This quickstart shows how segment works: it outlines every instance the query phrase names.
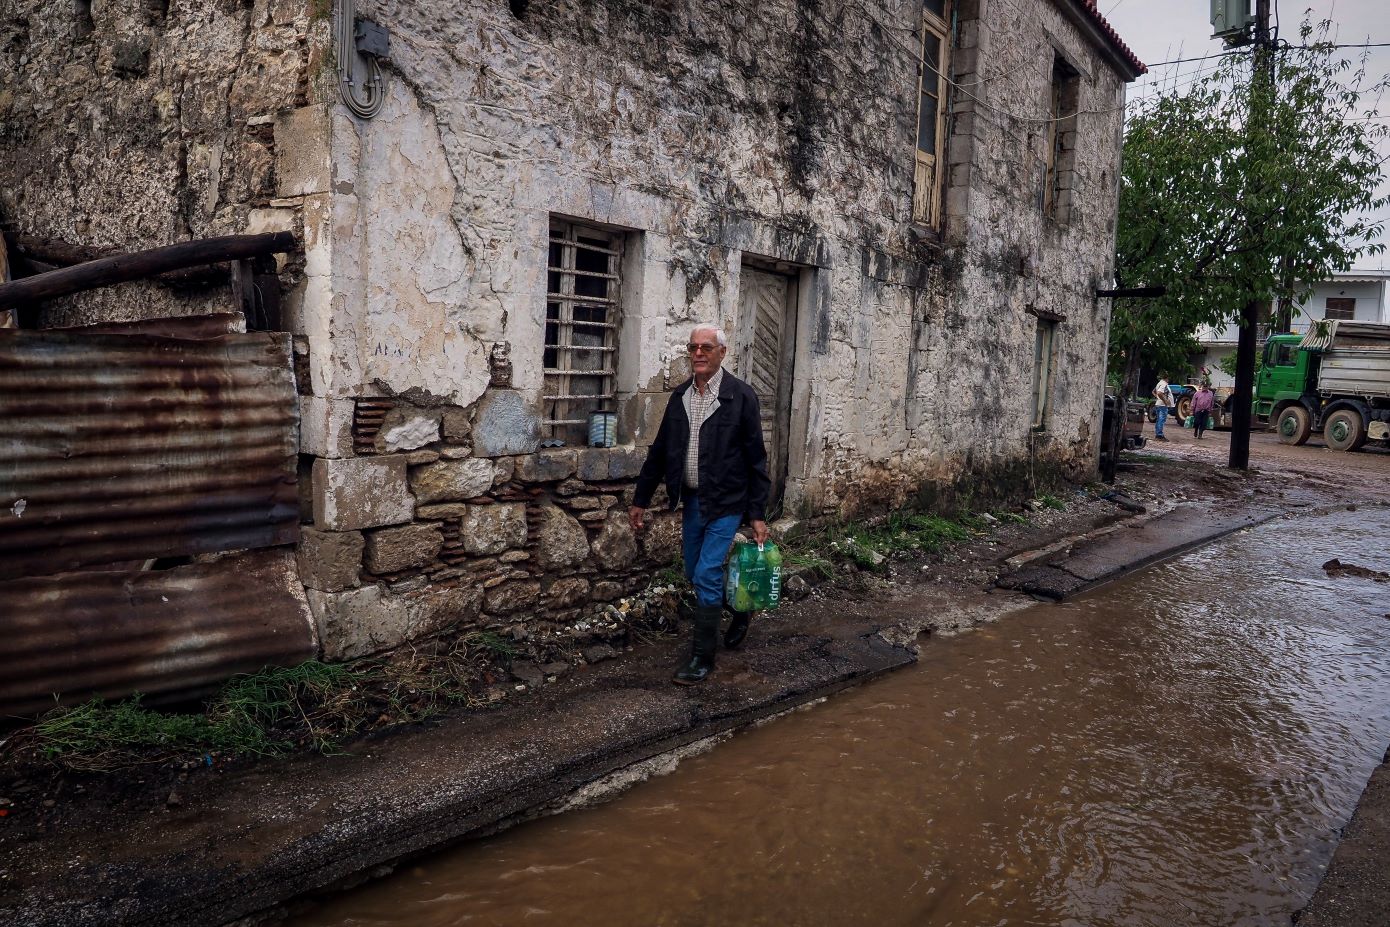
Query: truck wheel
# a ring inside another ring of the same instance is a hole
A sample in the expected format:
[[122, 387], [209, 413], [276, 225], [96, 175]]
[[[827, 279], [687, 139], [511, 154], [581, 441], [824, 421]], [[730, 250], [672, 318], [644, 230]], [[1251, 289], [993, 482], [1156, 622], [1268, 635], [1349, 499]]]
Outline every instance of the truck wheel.
[[1193, 415], [1191, 397], [1185, 396], [1177, 400], [1176, 409], [1176, 416], [1180, 422], [1185, 421], [1189, 416]]
[[1146, 410], [1146, 417], [1150, 423], [1155, 423], [1157, 420], [1157, 405], [1153, 404], [1148, 406]]
[[1324, 425], [1324, 437], [1328, 446], [1336, 450], [1349, 452], [1357, 450], [1365, 443], [1366, 435], [1364, 423], [1359, 413], [1352, 409], [1343, 408], [1333, 412], [1327, 419]]
[[1289, 406], [1281, 412], [1277, 421], [1276, 429], [1281, 443], [1293, 445], [1304, 445], [1311, 434], [1311, 418], [1307, 409], [1300, 405]]

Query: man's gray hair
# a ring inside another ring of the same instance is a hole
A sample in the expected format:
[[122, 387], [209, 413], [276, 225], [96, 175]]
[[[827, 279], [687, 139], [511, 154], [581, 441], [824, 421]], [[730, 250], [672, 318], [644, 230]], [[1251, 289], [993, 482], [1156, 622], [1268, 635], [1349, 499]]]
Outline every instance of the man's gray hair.
[[727, 338], [722, 328], [714, 324], [708, 323], [701, 323], [693, 327], [691, 331], [691, 337], [702, 331], [708, 331], [713, 332], [719, 346], [726, 348], [728, 345]]

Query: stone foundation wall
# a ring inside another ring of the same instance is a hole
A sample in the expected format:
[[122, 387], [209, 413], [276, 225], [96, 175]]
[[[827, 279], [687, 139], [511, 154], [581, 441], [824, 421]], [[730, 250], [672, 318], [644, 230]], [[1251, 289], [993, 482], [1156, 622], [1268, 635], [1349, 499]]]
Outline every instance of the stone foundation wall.
[[516, 630], [518, 638], [578, 621], [597, 604], [645, 589], [654, 570], [672, 565], [679, 552], [679, 518], [656, 507], [652, 525], [638, 538], [629, 530], [626, 511], [646, 451], [636, 448], [554, 448], [523, 455], [476, 456], [476, 450], [488, 451], [487, 419], [476, 425], [461, 406], [422, 407], [405, 401], [380, 398], [369, 400], [306, 401], [305, 447], [323, 453], [312, 463], [312, 526], [304, 527], [298, 561], [327, 659], [347, 659], [444, 631]]

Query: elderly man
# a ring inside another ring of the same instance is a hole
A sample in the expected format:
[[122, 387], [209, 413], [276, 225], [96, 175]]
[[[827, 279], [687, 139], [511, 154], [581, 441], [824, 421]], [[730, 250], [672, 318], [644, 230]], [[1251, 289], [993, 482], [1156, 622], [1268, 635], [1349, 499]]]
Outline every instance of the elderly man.
[[[769, 536], [764, 514], [770, 487], [758, 400], [752, 388], [720, 367], [727, 352], [727, 336], [715, 325], [698, 325], [691, 332], [687, 346], [693, 376], [673, 391], [659, 429], [637, 481], [630, 519], [634, 531], [639, 531], [658, 484], [664, 482], [671, 510], [683, 502], [683, 557], [685, 573], [695, 590], [697, 604], [693, 616], [694, 635], [691, 660], [675, 673], [674, 682], [689, 686], [706, 680], [713, 668], [723, 601], [723, 564], [742, 519], [749, 518], [754, 539], [761, 544]], [[751, 614], [736, 612], [724, 639], [726, 647], [736, 648], [747, 635]]]

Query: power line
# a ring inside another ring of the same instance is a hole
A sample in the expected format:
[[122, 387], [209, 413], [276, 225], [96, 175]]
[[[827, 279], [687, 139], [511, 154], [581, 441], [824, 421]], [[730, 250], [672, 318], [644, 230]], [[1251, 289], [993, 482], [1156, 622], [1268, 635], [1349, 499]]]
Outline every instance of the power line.
[[[1336, 43], [1325, 45], [1320, 44], [1312, 46], [1304, 45], [1282, 45], [1279, 50], [1306, 50], [1318, 48], [1345, 49], [1390, 47], [1390, 42], [1382, 43]], [[1237, 49], [1229, 51], [1203, 56], [1187, 58], [1182, 58], [1159, 62], [1150, 63], [1146, 62], [1146, 66], [1151, 68], [1190, 62], [1223, 58], [1247, 53], [1248, 49]]]

